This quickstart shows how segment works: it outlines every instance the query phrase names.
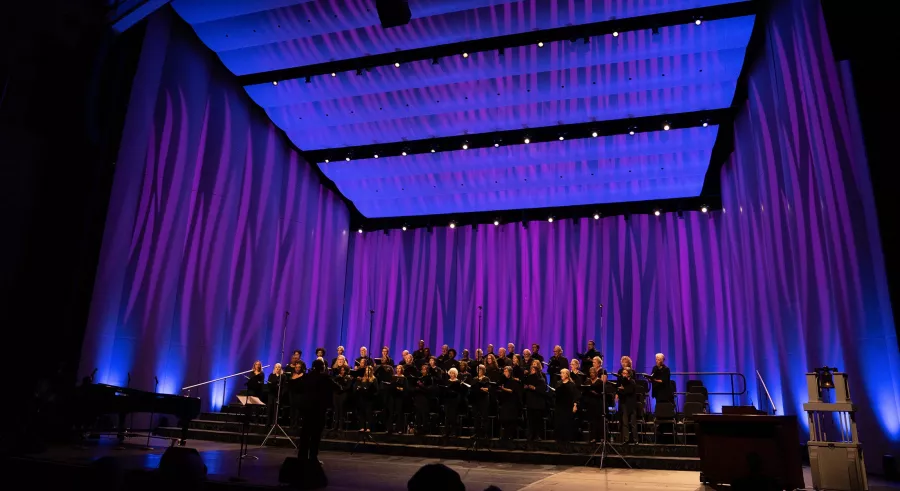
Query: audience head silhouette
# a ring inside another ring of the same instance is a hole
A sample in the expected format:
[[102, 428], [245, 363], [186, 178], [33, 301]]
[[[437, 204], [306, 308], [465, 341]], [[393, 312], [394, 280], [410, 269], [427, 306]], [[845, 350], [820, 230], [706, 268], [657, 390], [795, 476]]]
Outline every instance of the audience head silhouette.
[[463, 491], [466, 489], [458, 473], [452, 469], [442, 464], [426, 464], [417, 471], [407, 483], [407, 489], [410, 491]]

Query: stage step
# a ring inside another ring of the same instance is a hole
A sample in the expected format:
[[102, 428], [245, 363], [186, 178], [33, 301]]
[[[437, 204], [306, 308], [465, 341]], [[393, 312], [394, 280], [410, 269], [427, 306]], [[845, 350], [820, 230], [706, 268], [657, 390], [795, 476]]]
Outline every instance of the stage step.
[[[437, 436], [418, 437], [409, 435], [388, 435], [384, 433], [373, 433], [372, 437], [378, 444], [368, 443], [357, 445], [359, 433], [355, 431], [340, 432], [326, 432], [320, 449], [328, 451], [367, 452], [391, 455], [446, 459], [560, 465], [582, 465], [597, 447], [584, 443], [572, 443], [573, 453], [563, 453], [556, 451], [556, 444], [552, 442], [538, 442], [525, 450], [525, 441], [502, 441], [494, 439], [486, 443], [491, 450], [471, 450], [472, 439], [468, 438], [444, 438]], [[699, 470], [699, 460], [696, 446], [672, 445], [638, 445], [630, 446], [615, 444], [616, 448], [629, 463], [636, 468], [666, 470]], [[230, 422], [202, 420], [193, 422], [187, 439], [233, 443], [240, 443], [239, 425], [232, 426]], [[247, 444], [252, 448], [263, 443], [265, 430], [247, 434]], [[611, 467], [624, 467], [624, 463], [610, 449], [604, 464]], [[180, 436], [180, 428], [162, 427], [157, 432], [160, 436], [175, 437]], [[291, 447], [282, 434], [270, 439], [268, 445], [283, 447]], [[599, 462], [599, 455], [594, 464]]]

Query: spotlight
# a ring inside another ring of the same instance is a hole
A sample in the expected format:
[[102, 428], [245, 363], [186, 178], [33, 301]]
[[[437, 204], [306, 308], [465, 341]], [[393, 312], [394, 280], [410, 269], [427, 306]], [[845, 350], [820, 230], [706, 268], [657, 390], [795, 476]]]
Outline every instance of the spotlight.
[[378, 154], [374, 154], [374, 158], [377, 159], [379, 158], [379, 155]]
[[465, 58], [468, 58], [469, 56], [470, 55], [466, 52], [465, 52], [461, 55]]
[[498, 138], [495, 138], [494, 141], [494, 147], [497, 148], [499, 147], [502, 142], [502, 139]]
[[430, 152], [433, 153], [437, 152], [436, 151], [436, 149], [435, 148], [431, 148]]
[[595, 138], [598, 137], [598, 133], [597, 131], [593, 131], [591, 134], [591, 136]]
[[629, 127], [629, 134], [630, 136], [634, 136], [636, 128], [637, 127]]
[[359, 234], [362, 234], [363, 233], [363, 229], [361, 228], [359, 228], [358, 231]]
[[615, 37], [618, 37], [619, 36], [619, 32], [617, 31], [615, 31], [611, 34]]
[[407, 230], [407, 226], [405, 225], [402, 226], [402, 231], [406, 231]]
[[464, 150], [467, 150], [469, 147], [467, 142], [464, 142], [462, 146], [463, 151]]
[[336, 77], [336, 73], [334, 72], [332, 72], [331, 75], [332, 77]]
[[561, 141], [562, 141], [566, 138], [562, 135], [561, 135], [557, 138]]
[[527, 144], [531, 143], [530, 142], [530, 138], [526, 137], [524, 139], [524, 143]]
[[700, 211], [703, 213], [707, 213], [708, 211], [708, 207], [705, 205], [701, 207]]
[[499, 220], [495, 219], [493, 222], [493, 223], [495, 226], [499, 226], [500, 223]]
[[667, 131], [670, 130], [671, 127], [669, 122], [664, 122], [663, 126], [663, 130]]
[[274, 86], [277, 86], [278, 84], [278, 82], [276, 81], [274, 81], [272, 82]]
[[547, 220], [549, 223], [553, 223], [554, 219], [551, 215]]
[[540, 41], [537, 44], [537, 45], [539, 48], [544, 46], [544, 43]]
[[498, 148], [500, 146], [499, 143], [495, 142], [494, 145], [495, 148]]
[[698, 26], [701, 25], [703, 19], [697, 18], [694, 23]]
[[600, 214], [599, 213], [595, 213], [593, 216], [594, 219], [597, 220], [600, 218]]
[[311, 84], [311, 76], [306, 76], [305, 79], [305, 83], [309, 84], [310, 82]]
[[660, 217], [661, 211], [659, 209], [655, 209], [657, 210], [654, 210], [654, 215], [658, 217], [659, 215]]
[[351, 161], [351, 157], [348, 156], [344, 159], [348, 162]]
[[404, 150], [401, 154], [403, 156], [407, 156], [407, 151]]
[[394, 64], [395, 68], [399, 68], [400, 67], [400, 63], [399, 62], [395, 62]]
[[439, 59], [438, 57], [434, 57], [432, 60], [432, 65], [438, 65], [439, 63]]
[[456, 224], [455, 222], [451, 222], [450, 221], [449, 226], [451, 229], [455, 229], [456, 228]]
[[704, 120], [702, 123], [703, 128], [708, 127], [709, 123], [707, 120]]

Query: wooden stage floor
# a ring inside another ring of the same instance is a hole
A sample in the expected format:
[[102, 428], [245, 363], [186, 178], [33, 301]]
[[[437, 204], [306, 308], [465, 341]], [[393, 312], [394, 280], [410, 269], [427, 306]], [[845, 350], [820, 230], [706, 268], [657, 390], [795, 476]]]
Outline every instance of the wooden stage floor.
[[[349, 491], [370, 490], [404, 490], [408, 479], [421, 466], [428, 463], [441, 462], [459, 473], [468, 490], [483, 490], [492, 484], [505, 491], [525, 490], [530, 491], [565, 491], [569, 490], [622, 491], [660, 490], [671, 491], [699, 491], [711, 489], [699, 483], [699, 473], [691, 471], [635, 470], [618, 468], [600, 469], [596, 467], [583, 467], [584, 460], [579, 456], [569, 465], [543, 465], [500, 463], [393, 456], [366, 453], [324, 452], [319, 456], [324, 462], [330, 482], [328, 489]], [[33, 458], [74, 465], [86, 465], [103, 456], [116, 456], [126, 469], [152, 469], [157, 467], [168, 441], [154, 439], [152, 443], [156, 448], [150, 451], [141, 449], [139, 441], [119, 449], [114, 440], [106, 439], [82, 446], [73, 445], [52, 447]], [[290, 449], [250, 447], [250, 453], [260, 460], [244, 460], [241, 476], [250, 484], [276, 486], [278, 470], [284, 458], [293, 454]], [[240, 449], [237, 444], [197, 441], [188, 444], [199, 451], [208, 469], [210, 480], [227, 481], [237, 475], [237, 458]], [[871, 478], [870, 491], [900, 490], [900, 484], [890, 484]], [[809, 470], [805, 469], [807, 485], [810, 485]]]

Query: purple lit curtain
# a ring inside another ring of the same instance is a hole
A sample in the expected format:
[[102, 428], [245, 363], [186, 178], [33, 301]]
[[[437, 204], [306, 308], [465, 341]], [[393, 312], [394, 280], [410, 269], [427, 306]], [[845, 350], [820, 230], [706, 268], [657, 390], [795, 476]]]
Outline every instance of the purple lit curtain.
[[[217, 60], [167, 8], [151, 17], [129, 107], [116, 174], [79, 376], [98, 368], [97, 381], [125, 386], [130, 372], [132, 388], [154, 390], [154, 377], [159, 377], [159, 392], [176, 393], [183, 386], [248, 369], [256, 358], [267, 364], [276, 362], [280, 353], [283, 311], [290, 311], [286, 349], [300, 348], [311, 355], [316, 345], [336, 345], [339, 340], [348, 237], [348, 211], [338, 196], [323, 187], [313, 169], [289, 148], [284, 137], [252, 103]], [[216, 406], [231, 395], [243, 381], [233, 378], [225, 395], [221, 382], [193, 393]]]
[[[519, 224], [399, 232], [355, 234], [350, 246], [343, 340], [352, 350], [363, 344], [411, 350], [419, 338], [436, 350], [443, 342], [460, 349], [515, 343], [518, 350], [537, 341], [546, 355], [557, 342], [570, 355], [590, 338], [596, 339], [610, 366], [617, 367], [619, 355], [632, 355], [639, 370], [650, 368], [655, 352], [664, 352], [675, 371], [739, 371], [747, 377], [747, 392], [738, 403], [761, 403], [756, 370], [765, 378], [779, 414], [797, 414], [805, 424], [805, 373], [822, 365], [836, 366], [850, 374], [854, 400], [859, 403], [862, 438], [874, 455], [898, 451], [900, 432], [900, 362], [869, 178], [848, 72], [833, 59], [822, 13], [816, 0], [781, 1], [765, 22], [766, 41], [761, 56], [750, 69], [749, 96], [736, 121], [736, 149], [722, 171], [724, 213], [650, 216], [532, 222], [527, 230]], [[700, 377], [714, 391], [730, 391], [729, 378]], [[713, 397], [714, 407], [732, 403], [730, 397]], [[478, 330], [478, 305], [483, 306], [483, 327]], [[604, 305], [603, 330], [599, 318], [599, 303]]]

